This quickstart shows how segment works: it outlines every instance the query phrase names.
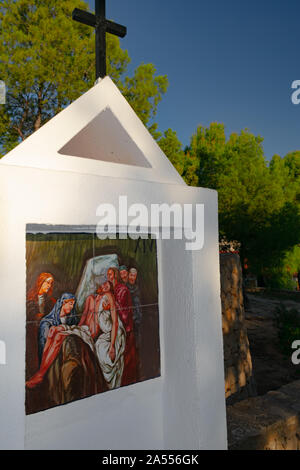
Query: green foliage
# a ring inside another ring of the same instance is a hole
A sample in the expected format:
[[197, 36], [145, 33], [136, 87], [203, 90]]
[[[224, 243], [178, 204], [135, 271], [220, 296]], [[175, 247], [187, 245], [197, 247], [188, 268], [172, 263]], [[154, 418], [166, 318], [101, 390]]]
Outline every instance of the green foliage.
[[163, 151], [169, 159], [174, 166], [178, 172], [189, 186], [198, 186], [198, 172], [199, 164], [198, 160], [191, 152], [189, 148], [183, 149], [182, 143], [179, 140], [176, 132], [171, 129], [166, 130], [163, 135], [159, 137], [158, 143]]
[[292, 278], [293, 274], [300, 272], [300, 246], [296, 245], [292, 249], [287, 251], [283, 257], [279, 259], [277, 265], [270, 269], [269, 277], [269, 281], [270, 287], [278, 288], [283, 289], [295, 290], [296, 286], [296, 281]]
[[287, 252], [300, 242], [300, 219], [298, 199], [299, 192], [299, 160], [300, 152], [296, 152], [282, 159], [278, 156], [274, 156], [269, 166], [265, 160], [261, 137], [253, 135], [247, 130], [243, 130], [239, 134], [233, 133], [226, 139], [224, 124], [213, 123], [208, 127], [199, 126], [196, 132], [192, 137], [190, 146], [185, 155], [181, 168], [192, 168], [192, 176], [185, 171], [180, 171], [188, 184], [216, 189], [219, 196], [219, 208], [220, 236], [230, 240], [238, 240], [241, 244], [241, 252], [242, 258], [247, 259], [253, 273], [263, 274], [267, 283], [274, 282], [274, 271], [279, 271], [282, 262]]
[[160, 147], [180, 174], [182, 174], [184, 170], [184, 165], [185, 155], [183, 150], [182, 145], [177, 136], [177, 133], [171, 129], [167, 129], [169, 130], [165, 131], [163, 136], [159, 139], [158, 143]]
[[300, 151], [296, 151], [287, 154], [284, 159], [285, 166], [289, 169], [289, 174], [291, 181], [299, 181], [300, 173]]
[[291, 356], [291, 347], [293, 342], [300, 339], [300, 317], [299, 312], [295, 309], [286, 309], [282, 304], [277, 310], [274, 321], [278, 331], [279, 346], [282, 353], [287, 356]]
[[[6, 106], [1, 105], [0, 126], [0, 147], [3, 155], [28, 136], [92, 86], [94, 82], [95, 58], [94, 32], [92, 28], [73, 21], [71, 17], [74, 8], [88, 9], [87, 3], [82, 0], [2, 0], [0, 8], [0, 78], [6, 82], [8, 92]], [[128, 52], [121, 49], [118, 37], [107, 34], [107, 72], [119, 87], [142, 120], [154, 132], [155, 126], [151, 121], [156, 114], [157, 106], [169, 83], [165, 76], [157, 76], [153, 64], [143, 64], [137, 68], [132, 78], [123, 78], [130, 60]]]
[[131, 105], [142, 121], [146, 125], [155, 117], [158, 105], [161, 100], [163, 94], [167, 91], [168, 85], [168, 80], [166, 76], [159, 76], [155, 77], [156, 70], [153, 64], [142, 64], [135, 70], [133, 78], [126, 77], [124, 83], [120, 82], [118, 84], [124, 96]]
[[300, 151], [296, 151], [288, 154], [283, 158], [277, 155], [274, 155], [270, 163], [270, 170], [272, 177], [279, 181], [283, 189], [286, 201], [295, 201], [300, 204]]
[[198, 182], [199, 186], [214, 188], [218, 188], [218, 182], [217, 182], [219, 170], [225, 163], [226, 157], [224, 156], [225, 140], [226, 140], [224, 128], [223, 124], [213, 123], [207, 128], [200, 126], [198, 127], [196, 133], [191, 137], [190, 153], [198, 159], [199, 165], [197, 170]]
[[188, 148], [185, 151], [185, 157], [183, 163], [183, 170], [181, 174], [185, 181], [189, 186], [198, 186], [198, 177], [199, 165], [199, 161], [196, 156], [192, 154]]
[[300, 271], [300, 245], [293, 247], [293, 249], [287, 252], [284, 261], [287, 270], [288, 270], [292, 273], [296, 273]]

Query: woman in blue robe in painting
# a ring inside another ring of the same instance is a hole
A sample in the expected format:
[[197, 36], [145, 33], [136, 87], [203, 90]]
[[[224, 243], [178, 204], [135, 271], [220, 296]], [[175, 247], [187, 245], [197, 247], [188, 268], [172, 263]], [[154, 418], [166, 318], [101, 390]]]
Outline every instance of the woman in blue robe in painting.
[[[76, 299], [74, 295], [68, 293], [64, 293], [57, 301], [52, 311], [41, 320], [39, 328], [38, 343], [39, 364], [41, 364], [42, 358], [43, 353], [45, 346], [49, 333], [51, 327], [55, 327], [65, 324], [69, 326], [73, 325], [77, 325], [79, 321], [76, 315], [75, 305]], [[70, 300], [74, 301], [72, 310], [64, 315], [63, 306]]]
[[64, 335], [66, 331], [67, 326], [75, 325], [77, 321], [75, 307], [76, 297], [72, 294], [64, 293], [57, 301], [51, 312], [42, 319], [40, 323], [38, 338], [39, 369], [30, 380], [26, 382], [27, 387], [33, 388], [42, 382], [45, 375], [49, 368], [56, 358], [58, 354], [65, 337]]
[[78, 325], [78, 318], [75, 311], [75, 303], [76, 299], [74, 295], [65, 293], [59, 298], [51, 312], [42, 319], [40, 323], [38, 340], [40, 359], [40, 369], [26, 383], [27, 394], [26, 399], [26, 410], [27, 414], [49, 408], [56, 405], [62, 404], [98, 393], [106, 391], [107, 387], [100, 367], [96, 362], [91, 349], [83, 339], [70, 331]]

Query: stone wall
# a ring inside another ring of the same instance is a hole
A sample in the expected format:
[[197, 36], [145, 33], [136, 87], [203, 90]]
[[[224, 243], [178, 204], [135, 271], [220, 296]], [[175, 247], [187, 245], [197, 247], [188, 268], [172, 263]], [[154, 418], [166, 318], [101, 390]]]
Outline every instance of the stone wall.
[[299, 403], [300, 389], [300, 381], [296, 381], [282, 387], [278, 390], [269, 392], [265, 395], [247, 399], [232, 406], [227, 406], [228, 436], [228, 444], [230, 450], [300, 450], [300, 407]]
[[225, 393], [227, 404], [231, 404], [237, 401], [256, 395], [256, 389], [253, 374], [251, 356], [249, 348], [249, 344], [245, 322], [245, 318], [242, 283], [242, 270], [239, 255], [234, 253], [220, 254], [221, 290], [224, 355], [225, 377]]

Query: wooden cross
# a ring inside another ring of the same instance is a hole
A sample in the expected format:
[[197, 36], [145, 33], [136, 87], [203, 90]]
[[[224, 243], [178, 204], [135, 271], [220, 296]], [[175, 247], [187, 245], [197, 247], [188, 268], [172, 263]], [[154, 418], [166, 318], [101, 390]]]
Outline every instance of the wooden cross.
[[127, 32], [127, 28], [125, 27], [110, 21], [105, 18], [106, 14], [105, 0], [95, 0], [95, 15], [88, 12], [75, 8], [72, 14], [73, 20], [95, 28], [96, 36], [96, 80], [99, 78], [104, 78], [106, 75], [106, 32], [110, 33], [122, 38], [126, 36]]

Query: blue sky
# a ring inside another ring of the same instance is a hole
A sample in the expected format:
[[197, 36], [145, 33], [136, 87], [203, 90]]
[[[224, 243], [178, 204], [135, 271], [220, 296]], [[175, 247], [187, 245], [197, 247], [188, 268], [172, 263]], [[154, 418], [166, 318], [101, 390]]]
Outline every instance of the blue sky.
[[[184, 0], [106, 0], [107, 17], [128, 27], [128, 35], [121, 42], [122, 47], [127, 49], [132, 60], [130, 72], [142, 62], [155, 64], [158, 74], [166, 74], [171, 85], [159, 106], [156, 120], [161, 131], [170, 128], [175, 129], [183, 145], [187, 145], [198, 124], [207, 125], [214, 121], [224, 123], [227, 135], [245, 128], [264, 137], [264, 149], [268, 160], [275, 153], [284, 156], [287, 152], [300, 149], [300, 105], [296, 106], [291, 103], [291, 83], [300, 78], [300, 2], [296, 0]], [[89, 0], [90, 5], [94, 10], [94, 0]]]

